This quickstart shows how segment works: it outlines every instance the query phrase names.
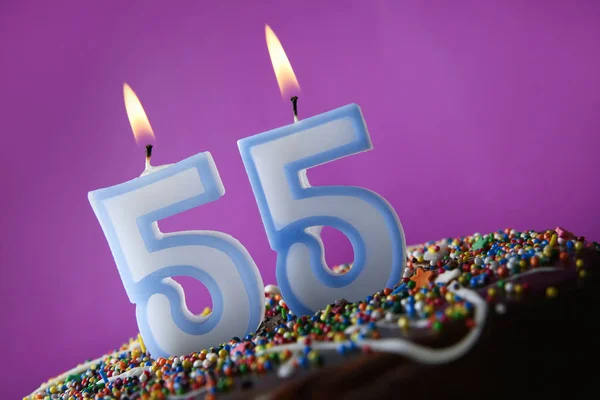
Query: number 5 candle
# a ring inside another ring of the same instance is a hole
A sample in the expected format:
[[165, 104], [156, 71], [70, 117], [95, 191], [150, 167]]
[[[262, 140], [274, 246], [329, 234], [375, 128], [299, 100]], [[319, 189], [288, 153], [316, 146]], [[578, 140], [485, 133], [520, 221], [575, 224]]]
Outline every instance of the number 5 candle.
[[[240, 336], [255, 331], [262, 319], [264, 311], [263, 283], [257, 267], [246, 249], [234, 238], [221, 232], [203, 231], [164, 233], [159, 231], [157, 221], [219, 199], [224, 193], [224, 188], [210, 152], [199, 153], [175, 164], [158, 167], [150, 166], [151, 145], [147, 149], [146, 168], [142, 176], [115, 186], [90, 192], [89, 199], [107, 239], [130, 301], [136, 304], [136, 313], [139, 330], [147, 348], [154, 357], [186, 354], [220, 344], [235, 336]], [[194, 315], [186, 308], [184, 289], [171, 277], [185, 276], [197, 279], [207, 287], [213, 302], [213, 311], [208, 315]], [[129, 86], [125, 85], [124, 93], [127, 112], [137, 141], [143, 135], [154, 136], [141, 104]]]
[[[384, 287], [392, 287], [400, 281], [405, 258], [405, 238], [399, 219], [390, 204], [378, 194], [363, 188], [338, 186], [311, 187], [305, 174], [308, 168], [371, 149], [372, 145], [360, 108], [354, 103], [298, 122], [295, 95], [292, 99], [296, 123], [237, 141], [238, 145], [261, 215], [271, 247], [278, 253], [276, 270], [277, 280], [286, 303], [295, 314], [311, 314], [342, 297], [350, 301], [358, 301]], [[354, 252], [354, 263], [346, 274], [333, 273], [326, 265], [320, 231], [324, 225], [339, 229], [351, 242]], [[266, 30], [267, 44], [277, 79], [283, 96], [299, 88], [293, 71], [279, 40], [267, 25]]]

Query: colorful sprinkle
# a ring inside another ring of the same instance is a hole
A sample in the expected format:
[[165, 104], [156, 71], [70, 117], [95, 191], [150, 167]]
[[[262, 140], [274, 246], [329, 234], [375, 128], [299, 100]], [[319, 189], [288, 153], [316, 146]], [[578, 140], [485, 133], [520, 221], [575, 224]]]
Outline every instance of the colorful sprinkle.
[[[104, 400], [134, 398], [141, 400], [179, 398], [192, 394], [210, 399], [218, 393], [245, 389], [253, 387], [251, 377], [273, 372], [282, 377], [291, 376], [297, 368], [317, 368], [326, 361], [326, 352], [313, 343], [331, 343], [331, 351], [346, 356], [359, 352], [371, 352], [371, 347], [359, 343], [364, 339], [379, 339], [386, 334], [383, 329], [400, 329], [399, 337], [409, 337], [414, 330], [442, 335], [449, 324], [458, 323], [471, 329], [475, 326], [474, 305], [451, 292], [452, 285], [459, 283], [479, 293], [499, 315], [505, 314], [510, 304], [525, 296], [556, 297], [559, 291], [554, 287], [536, 288], [527, 284], [526, 274], [531, 270], [550, 266], [577, 271], [577, 276], [584, 278], [588, 272], [583, 260], [584, 249], [600, 251], [598, 243], [589, 243], [562, 228], [556, 230], [519, 232], [507, 229], [487, 234], [445, 239], [409, 249], [402, 280], [394, 287], [386, 288], [354, 304], [341, 298], [314, 315], [298, 316], [292, 314], [283, 300], [278, 286], [268, 285], [265, 289], [265, 319], [256, 334], [232, 338], [225, 343], [184, 356], [152, 359], [147, 352], [140, 335], [112, 353], [76, 368], [46, 384], [24, 400], [43, 399], [100, 399]], [[300, 351], [284, 349], [274, 352], [264, 352], [282, 345], [300, 345]], [[351, 270], [352, 264], [343, 264], [332, 268], [335, 273], [343, 274]], [[201, 315], [208, 315], [211, 308], [206, 308]]]

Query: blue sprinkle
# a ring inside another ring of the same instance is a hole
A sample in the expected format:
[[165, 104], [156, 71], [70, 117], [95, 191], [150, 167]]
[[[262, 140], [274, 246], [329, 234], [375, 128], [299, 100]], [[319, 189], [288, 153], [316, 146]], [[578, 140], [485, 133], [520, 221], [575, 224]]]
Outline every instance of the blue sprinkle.
[[308, 366], [308, 359], [305, 357], [300, 357], [298, 360], [300, 366], [307, 368]]
[[401, 291], [405, 289], [407, 287], [406, 283], [401, 283], [397, 288], [392, 291], [392, 294], [397, 294]]

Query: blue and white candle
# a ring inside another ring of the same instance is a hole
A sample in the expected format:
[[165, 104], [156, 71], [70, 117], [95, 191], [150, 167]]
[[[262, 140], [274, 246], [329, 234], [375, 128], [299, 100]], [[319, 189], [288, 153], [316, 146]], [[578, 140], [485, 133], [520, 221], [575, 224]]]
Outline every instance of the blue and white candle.
[[[258, 329], [264, 313], [264, 299], [262, 278], [251, 256], [241, 243], [223, 232], [201, 231], [162, 233], [158, 228], [157, 221], [219, 199], [225, 191], [211, 154], [204, 151], [170, 166], [154, 167], [148, 162], [142, 176], [115, 186], [90, 192], [89, 199], [107, 239], [130, 301], [135, 304], [138, 327], [147, 348], [154, 357], [178, 356], [220, 344], [235, 336], [243, 336]], [[185, 276], [197, 279], [207, 287], [213, 302], [212, 312], [207, 315], [195, 315], [186, 309], [184, 289], [171, 277]], [[132, 90], [126, 85], [125, 90], [126, 106], [134, 131], [152, 132], [142, 107]]]
[[[369, 190], [357, 187], [332, 186], [328, 187], [311, 187], [306, 174], [307, 169], [373, 148], [360, 108], [354, 103], [328, 112], [302, 120], [290, 125], [240, 140], [238, 145], [258, 206], [271, 247], [278, 253], [276, 275], [284, 299], [292, 311], [298, 315], [314, 313], [339, 298], [357, 302], [385, 287], [392, 287], [400, 281], [406, 253], [404, 233], [396, 212], [384, 198]], [[323, 242], [319, 239], [322, 226], [333, 227], [345, 234], [353, 246], [354, 259], [351, 270], [344, 274], [333, 273], [325, 263]], [[276, 75], [283, 95], [289, 92], [287, 84], [297, 89], [297, 82], [286, 55], [274, 34], [267, 25], [267, 42]]]

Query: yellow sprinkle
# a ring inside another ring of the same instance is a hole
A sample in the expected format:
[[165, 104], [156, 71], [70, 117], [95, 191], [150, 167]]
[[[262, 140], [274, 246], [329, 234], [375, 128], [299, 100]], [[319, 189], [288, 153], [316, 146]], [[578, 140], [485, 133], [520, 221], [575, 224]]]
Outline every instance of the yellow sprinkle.
[[575, 248], [577, 252], [578, 252], [583, 249], [584, 245], [583, 242], [579, 241], [576, 241], [575, 244]]
[[408, 327], [408, 319], [405, 317], [400, 317], [398, 320], [398, 326], [403, 329], [409, 328]]
[[314, 361], [318, 359], [319, 353], [317, 351], [313, 350], [308, 353], [307, 357], [310, 361]]
[[205, 307], [203, 311], [201, 312], [200, 316], [206, 316], [210, 314], [211, 312], [211, 311], [210, 307]]
[[447, 292], [445, 296], [446, 301], [450, 303], [452, 303], [454, 301], [454, 297], [453, 293], [449, 292]]
[[585, 278], [587, 276], [587, 272], [586, 271], [582, 269], [583, 270], [579, 270], [578, 274], [581, 279]]
[[553, 234], [551, 238], [549, 243], [551, 247], [556, 247], [558, 237], [556, 233], [554, 234]]
[[416, 301], [420, 301], [424, 299], [424, 297], [425, 297], [423, 293], [420, 292], [418, 293], [414, 296]]
[[546, 296], [550, 298], [553, 298], [557, 296], [558, 294], [558, 290], [554, 287], [551, 286], [546, 289]]
[[488, 296], [493, 297], [496, 293], [496, 289], [492, 287], [490, 287], [487, 291]]
[[519, 294], [523, 292], [523, 286], [520, 284], [515, 284], [514, 287], [514, 292], [517, 294]]
[[143, 353], [146, 353], [147, 351], [143, 340], [140, 333], [138, 333], [138, 341], [140, 345], [140, 347]]
[[157, 370], [155, 373], [157, 378], [161, 379], [159, 378], [161, 378], [163, 374], [162, 370]]
[[584, 261], [581, 259], [577, 259], [576, 262], [576, 267], [579, 269], [583, 267], [584, 265]]

